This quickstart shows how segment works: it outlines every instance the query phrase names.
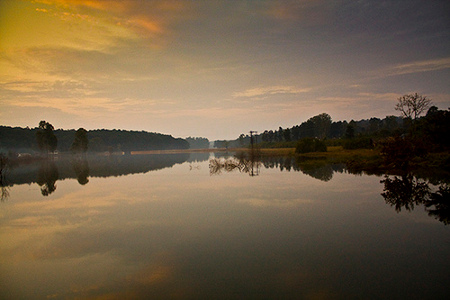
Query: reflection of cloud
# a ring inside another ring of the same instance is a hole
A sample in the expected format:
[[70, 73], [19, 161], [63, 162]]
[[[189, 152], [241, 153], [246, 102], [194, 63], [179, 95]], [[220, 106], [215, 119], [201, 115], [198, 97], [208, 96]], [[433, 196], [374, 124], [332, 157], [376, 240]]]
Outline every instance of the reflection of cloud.
[[289, 208], [304, 204], [310, 203], [314, 202], [310, 199], [271, 199], [251, 198], [246, 198], [242, 199], [239, 199], [238, 202], [245, 204], [251, 205], [252, 206], [266, 208], [270, 207], [275, 208]]

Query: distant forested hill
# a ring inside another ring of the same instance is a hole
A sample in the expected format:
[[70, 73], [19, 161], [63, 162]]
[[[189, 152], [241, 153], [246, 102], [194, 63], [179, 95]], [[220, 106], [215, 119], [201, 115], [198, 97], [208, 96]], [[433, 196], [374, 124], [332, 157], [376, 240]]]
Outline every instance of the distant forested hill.
[[[88, 151], [134, 151], [155, 150], [178, 149], [189, 149], [189, 144], [185, 139], [175, 138], [170, 135], [140, 131], [112, 130], [104, 130], [89, 130], [87, 135], [89, 142]], [[0, 151], [5, 153], [9, 151], [18, 152], [35, 152], [39, 151], [36, 140], [36, 136], [37, 128], [27, 128], [0, 126]], [[75, 130], [66, 130], [58, 129], [53, 131], [58, 141], [57, 150], [61, 152], [69, 151], [75, 136]]]

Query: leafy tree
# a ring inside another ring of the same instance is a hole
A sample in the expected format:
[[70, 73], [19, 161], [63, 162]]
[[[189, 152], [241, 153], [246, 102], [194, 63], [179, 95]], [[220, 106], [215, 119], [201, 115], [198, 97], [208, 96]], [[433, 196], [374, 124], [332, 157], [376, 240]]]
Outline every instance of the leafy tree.
[[323, 113], [308, 119], [313, 123], [314, 127], [314, 133], [315, 137], [322, 139], [323, 139], [327, 136], [331, 126], [332, 120], [330, 115], [326, 113]]
[[87, 132], [84, 128], [80, 128], [76, 131], [74, 140], [72, 144], [71, 149], [74, 152], [80, 152], [84, 153], [87, 151], [89, 142], [87, 136]]
[[284, 140], [287, 142], [290, 142], [291, 140], [291, 130], [288, 128], [284, 130], [283, 133]]
[[270, 142], [270, 138], [269, 131], [267, 130], [265, 130], [262, 135], [262, 141], [265, 142]]
[[407, 94], [403, 96], [398, 98], [398, 102], [395, 107], [395, 111], [396, 110], [400, 111], [402, 115], [406, 118], [411, 118], [409, 119], [415, 120], [431, 105], [432, 101], [425, 96], [420, 95], [416, 93], [412, 94]]
[[450, 137], [448, 134], [448, 130], [450, 127], [450, 110], [439, 110], [434, 106], [429, 109], [429, 110], [424, 118], [421, 118], [418, 127], [422, 129], [423, 139], [429, 142], [429, 146], [437, 148], [434, 150], [442, 150], [450, 148]]
[[55, 151], [57, 147], [57, 139], [53, 131], [54, 129], [53, 125], [45, 121], [40, 121], [39, 125], [38, 130], [36, 133], [36, 137], [38, 146], [41, 151], [46, 153]]
[[280, 126], [278, 132], [277, 137], [277, 141], [279, 142], [283, 141], [283, 128], [281, 127]]
[[384, 125], [387, 131], [388, 130], [390, 132], [394, 130], [399, 127], [397, 120], [398, 117], [394, 116], [386, 116], [386, 118], [384, 120], [385, 125]]
[[344, 135], [345, 129], [347, 127], [347, 123], [346, 121], [342, 122], [343, 121], [339, 121], [337, 122], [332, 122], [329, 133], [328, 137], [333, 138], [339, 138]]
[[239, 143], [242, 148], [244, 145], [244, 141], [245, 135], [243, 134], [242, 133], [239, 137]]
[[376, 118], [371, 118], [369, 121], [369, 131], [370, 133], [374, 133], [378, 131], [380, 127], [381, 121], [380, 119]]
[[345, 137], [350, 139], [354, 138], [355, 134], [356, 121], [351, 120], [349, 124], [347, 126], [345, 133]]

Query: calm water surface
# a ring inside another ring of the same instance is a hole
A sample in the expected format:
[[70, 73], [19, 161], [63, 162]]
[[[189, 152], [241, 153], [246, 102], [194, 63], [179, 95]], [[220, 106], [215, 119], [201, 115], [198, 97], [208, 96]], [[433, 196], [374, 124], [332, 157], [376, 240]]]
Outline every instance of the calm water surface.
[[251, 166], [225, 165], [224, 157], [210, 162], [209, 154], [193, 156], [147, 155], [127, 157], [91, 158], [87, 161], [59, 161], [9, 170], [9, 187], [3, 188], [4, 196], [0, 206], [0, 299], [320, 299], [446, 299], [450, 294], [450, 227], [427, 213], [422, 205], [417, 205], [410, 211], [403, 209], [399, 212], [383, 199], [383, 177], [349, 174], [340, 166], [313, 168], [303, 171], [282, 159], [255, 165], [251, 174]]

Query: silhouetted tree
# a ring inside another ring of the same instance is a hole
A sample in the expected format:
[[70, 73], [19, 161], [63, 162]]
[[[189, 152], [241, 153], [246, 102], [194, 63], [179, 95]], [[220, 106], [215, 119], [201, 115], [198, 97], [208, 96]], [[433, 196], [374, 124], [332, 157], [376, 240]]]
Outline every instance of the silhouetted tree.
[[314, 131], [315, 137], [322, 139], [326, 138], [330, 129], [332, 121], [331, 116], [326, 113], [323, 113], [313, 117], [309, 120], [314, 124]]
[[291, 140], [291, 132], [289, 128], [288, 128], [284, 130], [283, 133], [284, 140], [287, 142], [290, 142]]
[[345, 137], [350, 139], [354, 138], [355, 134], [355, 130], [356, 124], [354, 120], [351, 120], [347, 126], [345, 133]]
[[281, 127], [280, 126], [277, 134], [277, 141], [279, 142], [283, 141], [283, 128]]
[[84, 153], [87, 151], [89, 142], [87, 136], [87, 132], [84, 128], [80, 128], [76, 131], [74, 140], [72, 144], [71, 149], [74, 152], [80, 152]]
[[423, 138], [430, 142], [430, 146], [434, 146], [437, 150], [441, 150], [450, 148], [450, 137], [448, 133], [450, 126], [450, 110], [439, 110], [434, 106], [430, 108], [425, 117], [420, 119], [418, 126], [421, 130], [421, 134]]
[[244, 141], [245, 135], [243, 134], [242, 133], [239, 137], [239, 144], [242, 148], [244, 145]]
[[40, 121], [39, 125], [38, 130], [36, 133], [36, 137], [38, 146], [41, 151], [46, 153], [55, 151], [57, 147], [57, 139], [54, 133], [53, 134], [54, 127], [49, 123], [45, 121]]

